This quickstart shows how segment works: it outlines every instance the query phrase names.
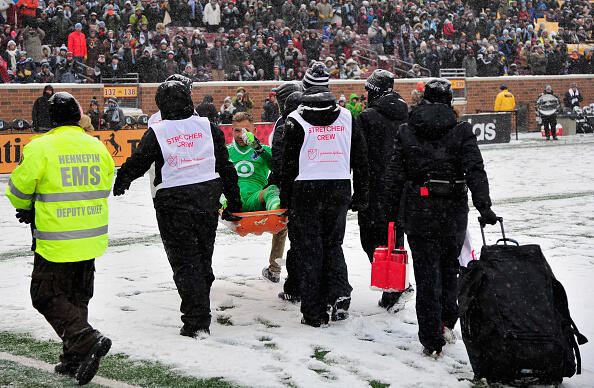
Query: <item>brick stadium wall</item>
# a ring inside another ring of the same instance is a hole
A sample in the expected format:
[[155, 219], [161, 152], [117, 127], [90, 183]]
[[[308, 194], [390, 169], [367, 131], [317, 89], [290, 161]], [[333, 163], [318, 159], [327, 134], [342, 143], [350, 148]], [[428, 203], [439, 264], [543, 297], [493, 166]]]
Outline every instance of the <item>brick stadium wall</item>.
[[[491, 110], [500, 85], [504, 82], [516, 97], [516, 103], [526, 103], [529, 107], [529, 130], [536, 130], [534, 107], [534, 101], [546, 85], [550, 84], [557, 95], [562, 97], [572, 82], [576, 82], [584, 98], [584, 103], [594, 103], [594, 76], [588, 75], [578, 76], [536, 76], [473, 78], [467, 79], [467, 104], [457, 107], [460, 113], [474, 113], [478, 110]], [[196, 104], [201, 102], [204, 94], [212, 94], [216, 105], [218, 110], [226, 96], [234, 96], [239, 85], [246, 87], [255, 106], [252, 112], [256, 120], [259, 121], [264, 101], [272, 87], [277, 86], [275, 81], [237, 83], [233, 82], [220, 82], [198, 83], [194, 85], [194, 100]], [[0, 85], [0, 118], [9, 122], [17, 118], [31, 119], [31, 112], [34, 101], [41, 95], [44, 85], [14, 85]], [[73, 94], [79, 101], [86, 112], [91, 100], [94, 95], [102, 102], [103, 89], [101, 85], [88, 85], [54, 84], [55, 91], [65, 90]], [[337, 98], [342, 94], [348, 98], [351, 93], [364, 94], [364, 81], [332, 81], [331, 88]], [[143, 84], [139, 90], [142, 110], [149, 115], [157, 110], [154, 100], [157, 84]], [[397, 80], [395, 88], [406, 100], [410, 102], [410, 93], [416, 86], [417, 80]]]

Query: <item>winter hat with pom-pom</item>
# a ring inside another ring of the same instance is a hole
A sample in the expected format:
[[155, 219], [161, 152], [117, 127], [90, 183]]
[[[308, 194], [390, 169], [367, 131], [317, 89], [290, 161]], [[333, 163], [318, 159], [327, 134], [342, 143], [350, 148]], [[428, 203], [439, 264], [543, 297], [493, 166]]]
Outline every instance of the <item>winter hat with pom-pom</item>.
[[302, 81], [304, 89], [307, 89], [314, 86], [320, 86], [328, 88], [329, 86], [329, 75], [326, 71], [326, 68], [324, 64], [320, 62], [314, 62], [309, 70], [308, 69]]

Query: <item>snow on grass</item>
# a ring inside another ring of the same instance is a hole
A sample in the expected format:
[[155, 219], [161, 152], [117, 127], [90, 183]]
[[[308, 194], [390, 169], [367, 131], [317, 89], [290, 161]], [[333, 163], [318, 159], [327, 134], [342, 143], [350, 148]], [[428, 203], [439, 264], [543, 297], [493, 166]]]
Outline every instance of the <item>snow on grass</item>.
[[[21, 360], [2, 359], [0, 353], [0, 386], [16, 386], [39, 387], [66, 387], [77, 386], [74, 379], [54, 374], [52, 365], [61, 352], [61, 344], [53, 340], [41, 341], [31, 338], [30, 336], [16, 333], [0, 332], [0, 352], [9, 352], [14, 356], [25, 356], [27, 361], [32, 363], [38, 360], [48, 364], [42, 365], [23, 365]], [[99, 381], [100, 385], [90, 383], [88, 387], [109, 386], [129, 386], [156, 387], [172, 386], [176, 387], [233, 388], [234, 386], [219, 378], [203, 379], [198, 379], [181, 375], [173, 372], [174, 367], [150, 361], [140, 360], [130, 360], [128, 356], [120, 353], [116, 354], [111, 353], [102, 359], [98, 375], [104, 379], [95, 378], [94, 382]], [[105, 377], [112, 380], [105, 381]]]
[[[192, 339], [180, 336], [179, 298], [157, 230], [147, 179], [136, 181], [126, 196], [110, 199], [110, 248], [96, 263], [95, 295], [89, 306], [90, 322], [113, 340], [113, 352], [129, 355], [130, 360], [151, 360], [176, 367], [174, 371], [201, 378], [223, 377], [227, 381], [245, 386], [268, 387], [288, 386], [293, 387], [384, 387], [472, 387], [472, 373], [462, 341], [444, 348], [443, 356], [437, 360], [422, 356], [418, 340], [414, 298], [399, 312], [390, 314], [376, 305], [381, 294], [369, 289], [370, 265], [360, 246], [356, 215], [349, 213], [344, 246], [351, 283], [354, 287], [350, 319], [317, 329], [301, 325], [299, 306], [277, 299], [281, 286], [261, 279], [260, 272], [267, 263], [271, 240], [270, 235], [239, 237], [220, 226], [212, 264], [216, 277], [211, 294], [212, 321], [210, 338]], [[594, 358], [594, 299], [594, 252], [594, 144], [587, 138], [577, 137], [547, 144], [530, 139], [511, 146], [483, 147], [483, 156], [490, 181], [495, 213], [504, 217], [507, 235], [523, 243], [540, 244], [556, 276], [566, 287], [573, 317], [580, 330], [593, 341], [582, 348], [583, 374], [563, 382], [566, 387], [592, 387]], [[0, 247], [0, 330], [29, 333], [41, 340], [57, 338], [48, 324], [31, 306], [28, 290], [33, 261], [26, 250], [30, 243], [29, 230], [10, 217], [4, 217], [0, 223], [6, 243]], [[476, 219], [478, 213], [473, 209], [469, 215], [471, 232], [476, 249], [480, 249], [480, 232]], [[498, 238], [498, 227], [488, 227], [485, 233], [490, 244]], [[0, 213], [10, 215], [14, 213], [7, 200], [1, 200]], [[7, 181], [6, 176], [0, 178], [3, 187]]]

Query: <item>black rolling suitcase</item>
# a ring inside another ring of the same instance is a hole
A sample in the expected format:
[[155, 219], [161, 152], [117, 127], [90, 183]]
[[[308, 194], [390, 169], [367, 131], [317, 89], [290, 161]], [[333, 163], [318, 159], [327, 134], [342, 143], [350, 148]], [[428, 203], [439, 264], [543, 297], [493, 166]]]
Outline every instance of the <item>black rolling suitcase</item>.
[[459, 301], [462, 335], [476, 379], [486, 378], [488, 382], [497, 382], [522, 385], [531, 383], [550, 384], [560, 383], [564, 377], [570, 377], [581, 372], [581, 360], [578, 346], [588, 341], [578, 330], [569, 313], [566, 293], [561, 283], [556, 280], [539, 246], [535, 245], [520, 245], [514, 240], [505, 237], [502, 218], [498, 218], [503, 236], [495, 245], [486, 245], [483, 221], [479, 218], [483, 240], [483, 246], [479, 260], [470, 263], [467, 271], [459, 279]]

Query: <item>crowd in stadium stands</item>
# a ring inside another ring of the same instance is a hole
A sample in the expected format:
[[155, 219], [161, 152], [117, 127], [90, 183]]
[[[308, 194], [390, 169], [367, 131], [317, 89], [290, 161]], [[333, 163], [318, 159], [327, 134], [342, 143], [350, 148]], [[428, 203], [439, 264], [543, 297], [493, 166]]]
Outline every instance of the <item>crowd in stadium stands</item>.
[[301, 79], [312, 60], [322, 60], [333, 78], [344, 79], [364, 78], [376, 67], [386, 67], [403, 77], [437, 76], [442, 68], [465, 68], [468, 76], [491, 76], [525, 74], [543, 75], [593, 73], [594, 67], [591, 46], [593, 36], [592, 7], [588, 0], [503, 0], [444, 0], [438, 1], [406, 0], [238, 0], [234, 1], [216, 0], [17, 0], [0, 0], [0, 80], [5, 83], [92, 82], [113, 82], [129, 73], [138, 73], [141, 82], [160, 82], [173, 73], [181, 73], [199, 82], [211, 80], [286, 80]]

